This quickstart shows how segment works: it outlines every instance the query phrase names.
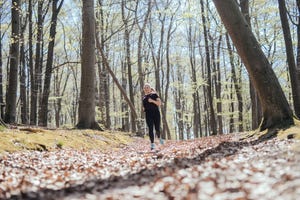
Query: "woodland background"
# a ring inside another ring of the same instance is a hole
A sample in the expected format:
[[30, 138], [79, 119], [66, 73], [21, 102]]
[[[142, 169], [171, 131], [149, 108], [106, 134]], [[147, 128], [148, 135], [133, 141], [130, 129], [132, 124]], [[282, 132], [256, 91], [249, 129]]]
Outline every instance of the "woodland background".
[[[144, 115], [141, 108], [142, 88], [145, 82], [149, 82], [156, 88], [163, 102], [161, 109], [164, 134], [166, 138], [185, 139], [224, 133], [241, 132], [258, 128], [261, 117], [261, 111], [257, 97], [251, 84], [247, 72], [226, 31], [212, 2], [208, 0], [167, 0], [163, 1], [127, 0], [96, 0], [95, 4], [96, 40], [96, 61], [94, 77], [96, 82], [95, 94], [96, 112], [96, 120], [102, 128], [134, 132], [141, 134], [140, 130], [145, 130]], [[55, 0], [51, 1], [37, 0], [0, 1], [0, 93], [1, 117], [7, 123], [50, 127], [74, 127], [78, 121], [78, 110], [80, 93], [82, 42], [82, 2], [77, 0]], [[282, 26], [278, 3], [285, 1], [239, 0], [239, 6], [251, 24], [251, 28], [269, 61], [292, 108], [293, 104], [290, 73], [287, 63], [287, 51], [283, 31], [288, 29]], [[292, 49], [296, 55], [294, 60], [298, 70], [300, 65], [299, 50], [299, 14], [300, 6], [298, 0], [287, 0], [285, 4]], [[12, 12], [12, 5], [18, 5], [16, 12]], [[19, 27], [18, 34], [14, 36], [15, 29], [11, 27]], [[124, 92], [128, 95], [128, 100], [124, 96]], [[11, 113], [8, 108], [16, 111]], [[18, 94], [14, 97], [9, 94]], [[16, 23], [20, 25], [11, 26]]]

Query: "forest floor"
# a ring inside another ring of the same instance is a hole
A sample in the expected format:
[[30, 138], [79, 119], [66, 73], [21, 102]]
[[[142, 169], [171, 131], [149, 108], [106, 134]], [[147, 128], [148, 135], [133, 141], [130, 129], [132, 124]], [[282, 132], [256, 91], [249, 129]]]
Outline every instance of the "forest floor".
[[[0, 140], [11, 141], [9, 134], [15, 134], [11, 145], [16, 146], [20, 149], [4, 147], [0, 156], [0, 199], [73, 199], [105, 199], [109, 200], [118, 199], [126, 200], [137, 199], [156, 199], [160, 200], [169, 199], [237, 200], [252, 199], [295, 200], [300, 198], [300, 141], [290, 135], [300, 134], [299, 127], [288, 132], [282, 133], [277, 137], [260, 142], [253, 137], [245, 139], [245, 133], [205, 137], [198, 139], [183, 141], [167, 141], [162, 145], [157, 144], [157, 151], [150, 151], [149, 139], [131, 137], [127, 134], [115, 133], [95, 133], [91, 131], [56, 131], [55, 137], [50, 136], [50, 131], [42, 131], [38, 129], [23, 129], [13, 130], [9, 133], [0, 131]], [[47, 136], [47, 142], [41, 140], [36, 134]], [[75, 139], [82, 147], [70, 142]]]

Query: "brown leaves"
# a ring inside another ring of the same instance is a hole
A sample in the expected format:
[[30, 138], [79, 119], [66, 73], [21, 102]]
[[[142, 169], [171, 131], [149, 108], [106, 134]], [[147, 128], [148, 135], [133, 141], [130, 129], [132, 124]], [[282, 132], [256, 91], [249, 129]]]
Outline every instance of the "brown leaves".
[[300, 169], [299, 165], [300, 155], [289, 148], [296, 141], [279, 141], [275, 139], [255, 145], [245, 142], [235, 142], [233, 135], [226, 135], [215, 137], [210, 137], [189, 141], [169, 141], [164, 145], [157, 144], [159, 152], [150, 152], [149, 140], [138, 138], [133, 143], [120, 149], [102, 152], [98, 151], [61, 150], [46, 152], [29, 151], [4, 155], [0, 159], [0, 199], [15, 197], [42, 197], [46, 199], [56, 198], [65, 199], [135, 199], [234, 199], [238, 200], [247, 199], [278, 199], [282, 198], [293, 199], [300, 193]]

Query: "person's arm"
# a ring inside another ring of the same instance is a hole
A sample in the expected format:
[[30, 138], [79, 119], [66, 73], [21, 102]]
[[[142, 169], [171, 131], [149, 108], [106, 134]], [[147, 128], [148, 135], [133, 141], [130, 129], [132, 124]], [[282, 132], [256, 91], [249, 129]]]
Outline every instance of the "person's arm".
[[153, 103], [158, 106], [161, 106], [161, 101], [159, 97], [157, 98], [155, 99], [157, 100], [154, 100], [150, 98], [148, 100], [149, 103]]

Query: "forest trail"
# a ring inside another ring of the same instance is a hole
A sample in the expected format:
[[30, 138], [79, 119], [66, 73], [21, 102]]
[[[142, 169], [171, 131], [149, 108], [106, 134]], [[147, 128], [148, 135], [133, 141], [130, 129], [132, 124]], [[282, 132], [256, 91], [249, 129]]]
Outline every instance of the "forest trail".
[[49, 151], [30, 151], [7, 154], [0, 157], [1, 168], [0, 177], [0, 199], [123, 199], [207, 199], [231, 200], [252, 199], [278, 199], [296, 200], [300, 195], [300, 142], [294, 139], [286, 140], [273, 139], [262, 142], [246, 141], [239, 141], [237, 134], [214, 136], [188, 141], [168, 141], [163, 145], [158, 145], [159, 152], [149, 152], [149, 140], [136, 137], [133, 142], [116, 150], [106, 151], [95, 150], [85, 151], [68, 149]]

